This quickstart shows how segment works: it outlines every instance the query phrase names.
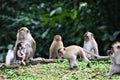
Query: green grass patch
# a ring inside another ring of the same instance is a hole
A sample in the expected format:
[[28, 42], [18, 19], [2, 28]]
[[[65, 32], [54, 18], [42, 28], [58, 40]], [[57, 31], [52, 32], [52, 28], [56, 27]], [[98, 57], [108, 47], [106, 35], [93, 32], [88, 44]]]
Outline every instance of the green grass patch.
[[41, 64], [25, 66], [22, 66], [16, 69], [9, 69], [3, 68], [5, 69], [0, 69], [0, 77], [3, 77], [4, 79], [5, 80], [120, 80], [120, 78], [119, 74], [114, 74], [113, 76], [109, 77], [104, 77], [104, 73], [105, 74], [109, 71], [110, 63], [111, 65], [111, 60], [103, 61], [105, 60], [99, 61], [94, 61], [96, 60], [91, 61], [91, 68], [87, 68], [86, 65], [86, 63], [82, 62], [78, 62], [79, 68], [80, 69], [73, 70], [69, 70], [69, 65], [67, 60], [63, 62], [52, 63], [46, 64]]

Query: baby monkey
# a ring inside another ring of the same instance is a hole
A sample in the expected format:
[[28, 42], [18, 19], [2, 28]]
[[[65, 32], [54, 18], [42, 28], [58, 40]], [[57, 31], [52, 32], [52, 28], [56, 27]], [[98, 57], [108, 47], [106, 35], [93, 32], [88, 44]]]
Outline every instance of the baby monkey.
[[80, 56], [80, 58], [83, 58], [81, 59], [87, 63], [87, 67], [90, 67], [90, 62], [88, 58], [87, 58], [83, 49], [84, 48], [79, 47], [81, 46], [72, 45], [64, 48], [63, 46], [63, 48], [59, 48], [58, 51], [58, 55], [65, 58], [69, 61], [70, 68], [71, 70], [78, 67], [77, 62], [77, 56]]
[[23, 63], [21, 64], [25, 65], [26, 65], [26, 64], [24, 60], [25, 60], [25, 55], [26, 57], [25, 52], [26, 54], [25, 45], [23, 42], [19, 42], [17, 45], [17, 49], [16, 58], [17, 59], [19, 64]]
[[113, 44], [111, 50], [108, 50], [107, 53], [109, 54], [112, 61], [112, 65], [110, 67], [110, 71], [106, 74], [104, 75], [107, 76], [111, 76], [116, 73], [120, 73], [120, 42], [117, 42]]

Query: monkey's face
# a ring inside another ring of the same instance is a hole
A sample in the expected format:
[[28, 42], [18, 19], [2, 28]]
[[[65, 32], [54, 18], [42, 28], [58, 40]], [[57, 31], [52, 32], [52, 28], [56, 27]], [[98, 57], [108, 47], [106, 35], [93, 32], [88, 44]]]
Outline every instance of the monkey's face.
[[58, 54], [60, 57], [64, 57], [63, 56], [66, 52], [65, 48], [62, 48], [58, 49]]
[[86, 32], [84, 35], [84, 40], [87, 41], [91, 40], [93, 36], [94, 35], [90, 32]]
[[114, 53], [120, 53], [120, 42], [116, 42], [116, 43], [112, 45], [111, 51]]
[[21, 43], [21, 48], [24, 49], [25, 48], [25, 44], [23, 43]]
[[17, 38], [20, 39], [25, 39], [27, 35], [29, 32], [28, 28], [24, 27], [23, 27], [19, 29], [17, 34]]

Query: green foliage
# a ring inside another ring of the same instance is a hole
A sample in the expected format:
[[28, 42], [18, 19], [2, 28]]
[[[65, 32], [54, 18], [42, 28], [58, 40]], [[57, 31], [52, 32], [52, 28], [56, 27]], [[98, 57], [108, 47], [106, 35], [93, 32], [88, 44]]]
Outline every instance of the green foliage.
[[36, 53], [34, 57], [38, 57], [39, 56], [48, 58], [49, 54], [49, 48], [52, 42], [54, 35], [59, 34], [63, 37], [63, 41], [65, 46], [76, 44], [82, 46], [83, 44], [83, 35], [86, 31], [90, 31], [93, 32], [96, 39], [98, 43], [101, 56], [102, 55], [106, 55], [105, 52], [113, 42], [118, 41], [119, 41], [120, 28], [119, 17], [119, 7], [118, 0], [114, 1], [115, 0], [102, 0], [92, 1], [68, 0], [62, 1], [64, 0], [51, 0], [53, 1], [45, 0], [39, 0], [41, 1], [33, 0], [25, 0], [24, 2], [21, 0], [0, 0], [0, 16], [1, 22], [0, 20], [1, 25], [0, 30], [0, 53], [6, 53], [10, 44], [14, 45], [16, 40], [16, 35], [17, 31], [20, 27], [24, 26], [28, 27], [31, 31], [31, 32], [37, 43], [37, 48]]
[[5, 80], [9, 79], [12, 80], [49, 80], [47, 79], [52, 80], [84, 80], [82, 79], [87, 80], [106, 80], [110, 79], [115, 80], [119, 80], [120, 78], [118, 74], [114, 74], [113, 76], [109, 77], [104, 77], [104, 73], [105, 74], [109, 71], [110, 63], [111, 65], [111, 60], [106, 61], [100, 60], [102, 61], [91, 61], [91, 68], [87, 68], [86, 65], [86, 63], [82, 62], [78, 62], [79, 68], [80, 69], [73, 70], [69, 70], [69, 65], [67, 60], [61, 63], [60, 62], [56, 63], [42, 64], [41, 64], [25, 66], [21, 66], [20, 68], [14, 69], [9, 69], [5, 68], [0, 70], [0, 75], [2, 75]]

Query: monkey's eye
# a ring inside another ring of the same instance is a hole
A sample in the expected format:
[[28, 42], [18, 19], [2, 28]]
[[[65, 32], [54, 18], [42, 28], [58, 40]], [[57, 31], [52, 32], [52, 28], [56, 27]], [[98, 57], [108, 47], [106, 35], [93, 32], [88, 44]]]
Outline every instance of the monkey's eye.
[[31, 31], [27, 30], [27, 33]]
[[60, 50], [59, 53], [59, 54], [63, 54]]
[[58, 52], [61, 54], [62, 54], [62, 52]]
[[118, 48], [119, 49], [120, 49], [120, 45], [116, 47]]

